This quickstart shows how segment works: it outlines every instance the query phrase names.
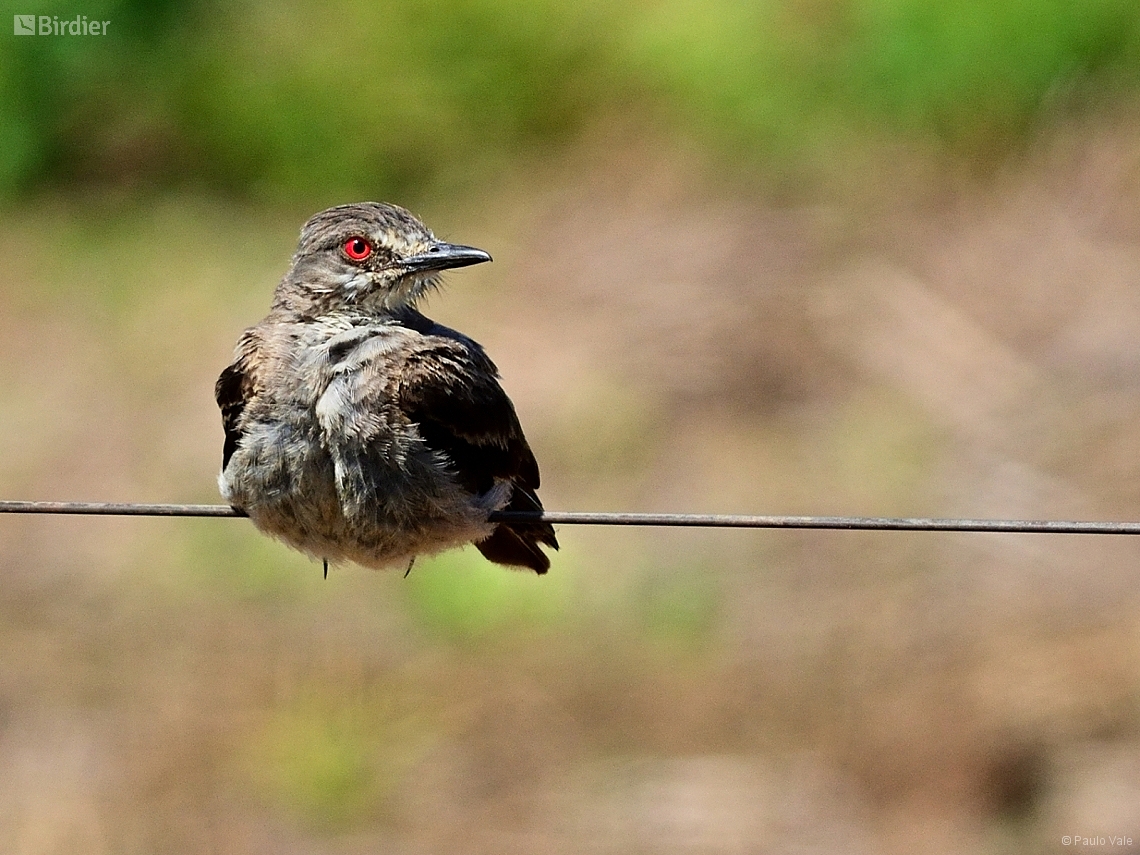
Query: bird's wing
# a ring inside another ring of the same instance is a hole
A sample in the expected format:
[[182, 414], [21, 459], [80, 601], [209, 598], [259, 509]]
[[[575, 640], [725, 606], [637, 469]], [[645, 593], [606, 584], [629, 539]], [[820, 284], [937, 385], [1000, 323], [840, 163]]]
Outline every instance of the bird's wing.
[[225, 439], [223, 449], [223, 471], [236, 449], [242, 436], [241, 417], [257, 386], [257, 353], [260, 340], [252, 329], [246, 331], [239, 340], [235, 350], [235, 360], [222, 371], [215, 386], [215, 398], [221, 411]]
[[[407, 355], [397, 388], [398, 406], [417, 427], [425, 444], [447, 457], [461, 483], [474, 493], [484, 493], [502, 479], [512, 483], [511, 499], [504, 510], [521, 511], [543, 510], [535, 491], [540, 485], [539, 467], [524, 435], [512, 403], [499, 384], [497, 368], [475, 343], [441, 336], [428, 336]], [[558, 545], [553, 529], [548, 523], [500, 524], [490, 537], [475, 544], [489, 560], [510, 565], [526, 566], [542, 574], [549, 568], [549, 560], [538, 547], [539, 542], [557, 549]]]
[[464, 486], [476, 493], [483, 493], [492, 488], [496, 480], [507, 480], [526, 490], [535, 491], [540, 483], [538, 466], [526, 440], [512, 404], [499, 384], [496, 367], [478, 346], [438, 336], [427, 336], [406, 355], [396, 388], [397, 405], [416, 426], [428, 447], [446, 455]]

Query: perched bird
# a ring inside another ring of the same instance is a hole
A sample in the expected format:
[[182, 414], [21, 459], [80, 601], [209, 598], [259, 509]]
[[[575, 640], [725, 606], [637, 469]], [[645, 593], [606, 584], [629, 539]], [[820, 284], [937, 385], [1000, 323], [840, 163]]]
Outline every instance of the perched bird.
[[214, 389], [225, 432], [220, 488], [225, 499], [261, 530], [327, 564], [346, 560], [370, 567], [410, 566], [414, 558], [472, 542], [489, 561], [546, 572], [551, 564], [539, 544], [558, 549], [554, 529], [547, 523], [490, 523], [492, 510], [539, 511], [539, 469], [509, 398], [499, 384], [497, 369], [477, 342], [426, 317], [416, 309], [417, 300], [439, 284], [440, 271], [491, 261], [481, 249], [440, 241], [409, 211], [394, 205], [370, 202], [333, 207], [315, 215], [304, 226], [291, 265], [275, 292], [269, 315], [239, 338], [232, 363], [221, 374]]

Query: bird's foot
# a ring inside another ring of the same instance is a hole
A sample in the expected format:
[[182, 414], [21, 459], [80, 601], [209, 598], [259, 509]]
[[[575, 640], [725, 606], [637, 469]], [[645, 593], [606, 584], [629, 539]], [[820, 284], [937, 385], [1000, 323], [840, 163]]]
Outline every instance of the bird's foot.
[[410, 560], [406, 569], [404, 576], [404, 578], [407, 578], [411, 571], [417, 556], [413, 556]]

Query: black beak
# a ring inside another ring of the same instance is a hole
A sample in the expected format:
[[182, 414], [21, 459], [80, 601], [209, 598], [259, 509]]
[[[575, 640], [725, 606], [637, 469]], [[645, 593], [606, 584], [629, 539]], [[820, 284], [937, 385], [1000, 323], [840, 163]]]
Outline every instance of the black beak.
[[480, 249], [468, 246], [448, 243], [439, 241], [430, 246], [426, 252], [404, 259], [400, 264], [410, 271], [430, 271], [457, 268], [492, 261], [491, 255]]

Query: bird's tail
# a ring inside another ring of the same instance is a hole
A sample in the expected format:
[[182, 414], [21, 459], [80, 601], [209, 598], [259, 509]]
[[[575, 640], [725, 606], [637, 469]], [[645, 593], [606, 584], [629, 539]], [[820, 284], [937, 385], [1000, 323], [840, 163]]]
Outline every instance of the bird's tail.
[[[532, 523], [499, 523], [491, 535], [475, 544], [476, 548], [490, 561], [504, 565], [530, 568], [540, 575], [546, 573], [550, 566], [550, 559], [539, 547], [539, 543], [557, 550], [559, 547], [553, 527], [548, 522]], [[507, 511], [542, 511], [543, 506], [535, 494], [516, 485], [510, 501], [502, 510]]]

